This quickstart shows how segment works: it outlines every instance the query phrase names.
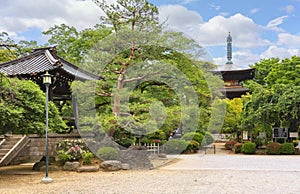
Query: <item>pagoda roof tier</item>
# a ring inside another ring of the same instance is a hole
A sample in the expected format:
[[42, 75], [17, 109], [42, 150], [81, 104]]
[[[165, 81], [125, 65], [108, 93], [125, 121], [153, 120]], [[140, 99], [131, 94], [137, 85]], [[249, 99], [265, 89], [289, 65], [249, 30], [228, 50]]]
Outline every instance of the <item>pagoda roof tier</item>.
[[[212, 72], [217, 74], [221, 74], [224, 81], [231, 80], [235, 80], [242, 81], [252, 79], [254, 78], [255, 70], [254, 68], [243, 69], [235, 68], [237, 69], [231, 68], [219, 68], [212, 71]], [[230, 66], [227, 64], [223, 66]]]
[[227, 98], [231, 99], [239, 97], [241, 97], [241, 95], [245, 95], [248, 92], [250, 92], [249, 89], [242, 87], [232, 88], [228, 87], [230, 88], [222, 88], [218, 90]]
[[233, 63], [226, 63], [223, 65], [218, 65], [218, 67], [213, 71], [236, 71], [241, 70], [252, 69], [250, 68], [242, 68], [238, 66]]

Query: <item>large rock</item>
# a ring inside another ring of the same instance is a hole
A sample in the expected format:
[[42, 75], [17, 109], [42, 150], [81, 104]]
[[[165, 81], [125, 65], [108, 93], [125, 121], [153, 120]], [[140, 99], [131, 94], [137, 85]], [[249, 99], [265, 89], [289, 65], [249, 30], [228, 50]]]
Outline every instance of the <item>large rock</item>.
[[130, 170], [130, 165], [126, 163], [122, 163], [122, 170]]
[[167, 154], [163, 153], [159, 153], [161, 154], [158, 154], [158, 158], [167, 158]]
[[[33, 166], [32, 170], [39, 171], [45, 171], [46, 167], [46, 158], [44, 155], [40, 160], [40, 161], [35, 163]], [[49, 157], [48, 160], [48, 170], [51, 171], [56, 171], [61, 169], [55, 164], [55, 157]]]
[[95, 153], [97, 153], [100, 148], [105, 147], [112, 147], [117, 149], [118, 151], [119, 149], [119, 145], [110, 137], [105, 134], [105, 135], [101, 134], [100, 138], [97, 136], [92, 139], [87, 139], [85, 142], [88, 146], [91, 151]]
[[120, 150], [119, 153], [119, 160], [123, 163], [129, 164], [130, 168], [134, 170], [147, 169], [152, 169], [153, 167], [150, 160], [149, 159], [149, 154], [146, 148], [145, 148], [141, 146], [134, 146], [136, 147], [131, 147], [126, 150]]
[[100, 167], [104, 169], [106, 171], [117, 171], [122, 169], [122, 163], [120, 161], [114, 160], [109, 160], [102, 162], [100, 165]]
[[33, 166], [32, 170], [39, 171], [41, 171], [41, 168], [46, 165], [46, 162], [44, 161], [39, 161], [41, 162], [36, 162]]
[[99, 171], [99, 166], [82, 166], [78, 168], [77, 171], [78, 172], [95, 172]]
[[[61, 169], [62, 168], [54, 164], [52, 164], [48, 166], [48, 170], [51, 171], [60, 171]], [[46, 166], [45, 165], [41, 167], [39, 171], [45, 171], [46, 170]]]
[[78, 162], [66, 162], [63, 167], [63, 170], [66, 171], [78, 171], [76, 170], [80, 167], [80, 163]]
[[[48, 163], [51, 164], [56, 162], [55, 157], [51, 156], [49, 156], [48, 159]], [[46, 156], [43, 156], [40, 160], [40, 162], [45, 161], [46, 161]]]

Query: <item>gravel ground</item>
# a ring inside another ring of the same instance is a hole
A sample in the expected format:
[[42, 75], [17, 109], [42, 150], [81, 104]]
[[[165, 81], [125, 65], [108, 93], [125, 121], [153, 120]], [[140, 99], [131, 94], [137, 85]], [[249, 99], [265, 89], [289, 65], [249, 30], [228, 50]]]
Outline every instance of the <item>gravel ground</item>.
[[[127, 194], [163, 194], [168, 193], [172, 194], [181, 193], [193, 194], [202, 193], [240, 193], [286, 193], [300, 193], [300, 156], [261, 156], [255, 155], [251, 156], [245, 155], [206, 155], [196, 154], [194, 155], [182, 155], [172, 162], [159, 168], [152, 170], [105, 172], [100, 171], [95, 173], [57, 172], [50, 172], [49, 176], [53, 179], [53, 183], [47, 184], [40, 183], [45, 173], [39, 173], [26, 170], [30, 167], [23, 166], [19, 166], [15, 173], [7, 168], [0, 168], [0, 193], [76, 193]], [[170, 160], [173, 157], [168, 156]]]
[[7, 176], [1, 177], [0, 192], [3, 193], [77, 193], [96, 193], [111, 194], [115, 193], [134, 194], [146, 193], [144, 194], [185, 193], [276, 193], [299, 193], [299, 172], [271, 171], [243, 171], [221, 170], [153, 170], [149, 171], [127, 171], [113, 172], [83, 173], [57, 172], [49, 174], [53, 178], [53, 182], [49, 184], [45, 184], [41, 183], [42, 174], [37, 175]]

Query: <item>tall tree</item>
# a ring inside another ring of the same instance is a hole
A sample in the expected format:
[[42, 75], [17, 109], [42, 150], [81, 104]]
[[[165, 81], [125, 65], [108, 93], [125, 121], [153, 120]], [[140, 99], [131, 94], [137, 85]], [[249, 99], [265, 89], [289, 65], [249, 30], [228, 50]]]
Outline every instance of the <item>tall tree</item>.
[[[180, 126], [184, 131], [196, 131], [199, 127], [199, 123], [206, 125], [208, 120], [199, 120], [199, 106], [206, 108], [209, 106], [212, 95], [211, 89], [215, 89], [220, 86], [210, 83], [222, 83], [211, 74], [206, 71], [207, 63], [200, 61], [198, 57], [203, 54], [203, 49], [192, 40], [186, 38], [180, 33], [168, 31], [163, 31], [157, 20], [158, 9], [146, 0], [119, 0], [114, 4], [109, 4], [105, 1], [95, 1], [106, 14], [105, 22], [111, 24], [114, 29], [114, 33], [98, 42], [91, 50], [84, 67], [101, 75], [103, 79], [96, 84], [96, 103], [102, 126], [107, 133], [118, 139], [117, 134], [121, 132], [134, 134], [138, 131], [145, 135], [162, 128], [165, 134]], [[78, 95], [79, 102], [88, 107], [80, 110], [91, 110], [91, 102], [87, 103], [87, 98], [84, 94], [89, 94], [88, 87], [73, 87], [73, 91], [78, 92], [83, 96]], [[87, 126], [85, 121], [81, 121], [83, 125]], [[84, 112], [84, 119], [88, 120]], [[92, 95], [91, 100], [95, 99]]]
[[79, 32], [75, 27], [71, 27], [65, 24], [56, 25], [47, 30], [43, 32], [43, 34], [49, 36], [48, 44], [57, 46], [58, 55], [80, 67], [84, 61], [84, 57], [87, 53], [93, 46], [97, 42], [111, 33], [111, 29], [106, 27], [102, 25], [96, 25], [92, 28], [85, 29]]
[[[154, 25], [158, 23], [158, 11], [157, 7], [150, 3], [146, 0], [135, 0], [131, 1], [127, 0], [117, 0], [117, 4], [110, 4], [104, 0], [95, 0], [96, 4], [103, 10], [107, 17], [102, 17], [102, 21], [105, 23], [111, 24], [118, 36], [118, 32], [124, 27], [129, 27], [131, 32], [135, 34], [135, 36], [129, 36], [131, 40], [127, 43], [131, 43], [130, 49], [129, 60], [123, 60], [118, 62], [121, 67], [118, 71], [118, 82], [117, 86], [118, 90], [122, 90], [126, 82], [130, 82], [140, 80], [151, 75], [145, 75], [131, 79], [125, 79], [126, 71], [131, 62], [135, 57], [135, 53], [137, 49], [136, 46], [137, 35], [136, 31], [139, 32], [148, 32], [150, 28], [149, 27], [150, 25]], [[120, 99], [118, 96], [114, 96], [114, 104], [113, 111], [116, 117], [120, 114], [119, 106], [120, 104]]]
[[3, 62], [11, 60], [16, 58], [16, 54], [15, 49], [17, 46], [13, 40], [8, 37], [8, 33], [4, 32], [3, 32], [1, 33], [0, 34], [0, 62]]
[[4, 62], [15, 59], [19, 57], [24, 56], [28, 54], [32, 51], [32, 49], [37, 47], [37, 42], [35, 41], [30, 41], [22, 40], [17, 43], [12, 39], [9, 37], [8, 33], [4, 32], [1, 32], [0, 35], [0, 62]]
[[246, 127], [250, 128], [251, 126], [259, 129], [268, 130], [269, 136], [272, 127], [289, 127], [293, 131], [299, 130], [300, 120], [300, 111], [299, 106], [300, 100], [299, 96], [300, 70], [299, 66], [300, 62], [300, 57], [294, 56], [293, 57], [281, 60], [277, 59], [268, 59], [262, 60], [252, 66], [256, 69], [256, 78], [252, 81], [248, 81], [247, 86], [252, 91], [252, 97], [245, 99], [243, 122]]

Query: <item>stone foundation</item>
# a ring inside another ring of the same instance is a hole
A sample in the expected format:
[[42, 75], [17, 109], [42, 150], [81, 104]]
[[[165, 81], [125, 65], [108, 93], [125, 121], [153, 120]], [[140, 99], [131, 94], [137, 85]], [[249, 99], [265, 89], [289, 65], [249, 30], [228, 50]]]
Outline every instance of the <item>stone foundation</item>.
[[[43, 156], [45, 156], [46, 148], [46, 139], [45, 137], [41, 137], [37, 135], [28, 135], [30, 142], [20, 151], [18, 155], [10, 164], [11, 165], [23, 163], [34, 163], [40, 161]], [[74, 140], [79, 139], [82, 137], [78, 134], [49, 134], [48, 137], [48, 150], [49, 156], [55, 156], [56, 147], [58, 142], [65, 140]]]

